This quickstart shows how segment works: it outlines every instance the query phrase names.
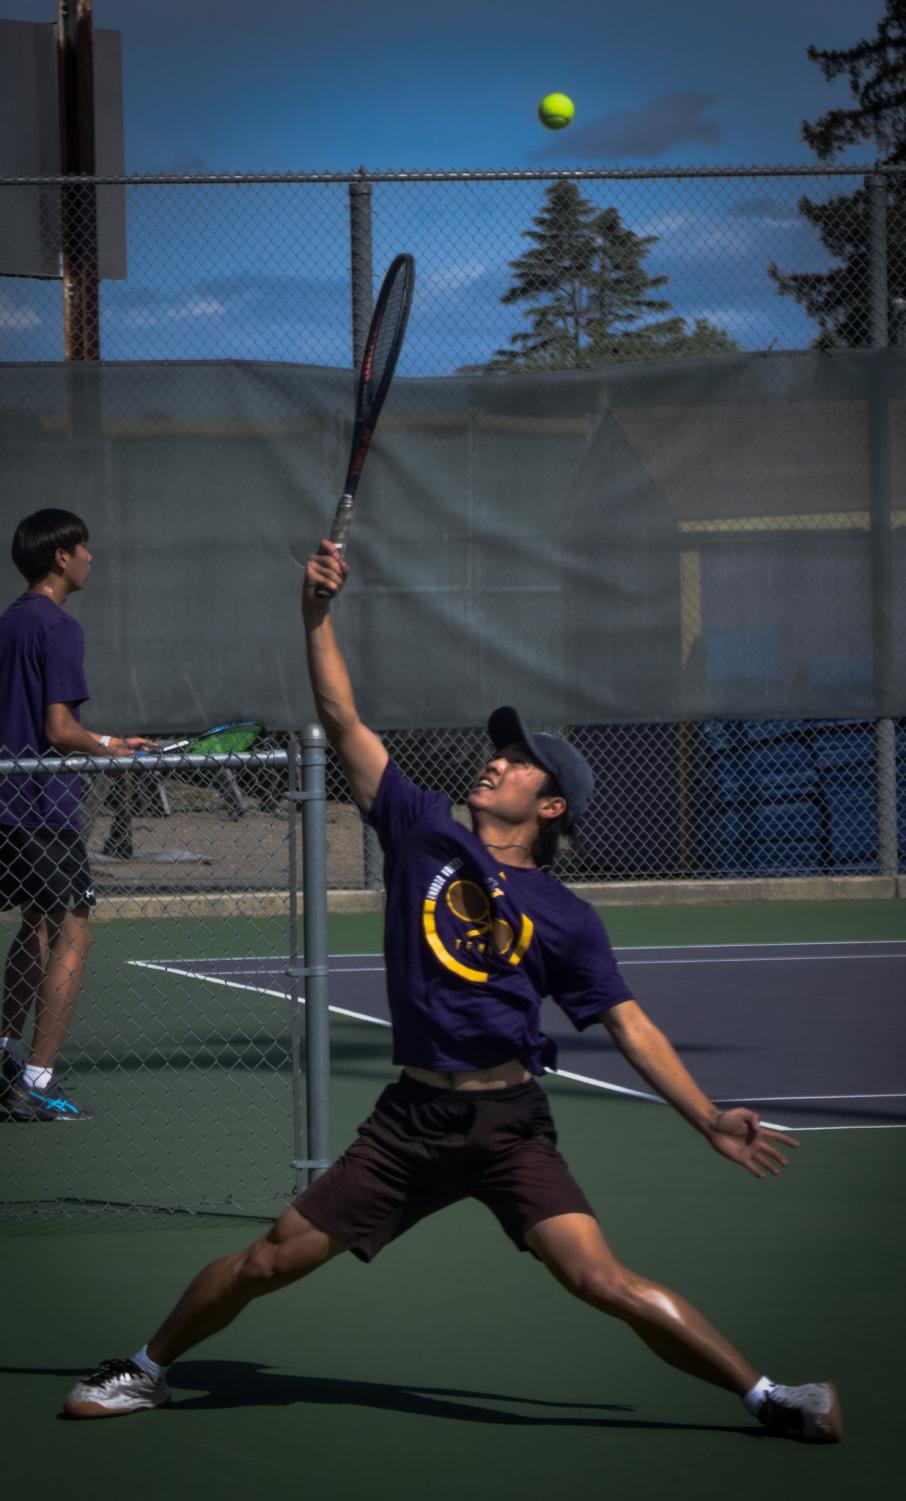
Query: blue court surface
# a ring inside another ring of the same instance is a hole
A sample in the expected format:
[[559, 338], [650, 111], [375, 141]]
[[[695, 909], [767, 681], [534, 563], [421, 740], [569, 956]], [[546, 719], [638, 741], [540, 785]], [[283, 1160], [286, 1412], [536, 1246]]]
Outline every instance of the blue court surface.
[[[906, 940], [617, 949], [619, 965], [642, 1006], [669, 1037], [706, 1094], [721, 1104], [750, 1104], [767, 1123], [794, 1131], [904, 1128], [906, 1118]], [[558, 1074], [594, 1088], [654, 1100], [599, 1025], [577, 1034], [561, 1011], [549, 1000], [544, 1003], [543, 1028], [559, 1046]], [[274, 997], [285, 1001], [289, 987], [285, 958], [212, 959], [131, 961], [141, 967], [250, 992], [250, 1004], [266, 1018]], [[330, 959], [330, 1004], [333, 1014], [390, 1027], [381, 956], [345, 954]]]

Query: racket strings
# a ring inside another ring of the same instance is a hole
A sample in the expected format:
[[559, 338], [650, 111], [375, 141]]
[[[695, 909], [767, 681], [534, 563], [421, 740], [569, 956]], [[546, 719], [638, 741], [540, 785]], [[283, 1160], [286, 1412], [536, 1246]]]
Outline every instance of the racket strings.
[[457, 920], [466, 926], [465, 937], [467, 946], [476, 945], [480, 952], [484, 952], [490, 942], [498, 954], [506, 955], [512, 947], [515, 940], [514, 930], [508, 921], [494, 913], [488, 895], [478, 886], [469, 880], [456, 880], [446, 892], [447, 906]]
[[187, 755], [206, 755], [245, 752], [264, 734], [264, 726], [259, 722], [243, 721], [217, 727], [194, 740], [181, 743], [173, 748], [183, 749]]
[[390, 286], [380, 319], [374, 332], [373, 344], [366, 359], [365, 374], [370, 388], [378, 389], [388, 368], [395, 361], [409, 306], [411, 275], [407, 265], [403, 265]]
[[206, 737], [192, 744], [190, 748], [191, 752], [197, 754], [217, 754], [243, 752], [249, 749], [261, 733], [257, 727], [253, 730], [225, 732]]

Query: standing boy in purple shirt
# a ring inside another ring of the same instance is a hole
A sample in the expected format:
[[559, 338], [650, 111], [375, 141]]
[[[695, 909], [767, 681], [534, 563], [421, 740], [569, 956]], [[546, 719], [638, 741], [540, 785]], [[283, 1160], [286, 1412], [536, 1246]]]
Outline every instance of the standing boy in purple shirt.
[[[93, 1112], [77, 1105], [53, 1081], [54, 1065], [70, 1026], [90, 944], [89, 915], [95, 899], [85, 847], [80, 835], [78, 773], [63, 773], [51, 777], [20, 774], [0, 777], [0, 908], [20, 907], [22, 922], [8, 952], [4, 976], [0, 1072], [0, 1111], [20, 1122], [74, 1121], [88, 1118]], [[81, 626], [63, 609], [70, 594], [85, 587], [91, 564], [87, 527], [80, 518], [64, 510], [44, 509], [22, 520], [12, 542], [12, 558], [29, 587], [0, 617], [0, 758], [30, 758], [52, 752], [111, 756], [131, 754], [147, 742], [91, 733], [79, 725], [79, 708], [89, 697], [84, 670], [84, 641]], [[23, 1031], [34, 1007], [33, 1041], [27, 1061], [23, 1059]]]
[[387, 985], [399, 1079], [385, 1089], [351, 1147], [284, 1212], [266, 1237], [211, 1264], [198, 1275], [150, 1342], [129, 1359], [105, 1362], [71, 1391], [64, 1406], [75, 1417], [106, 1417], [156, 1407], [167, 1401], [166, 1366], [193, 1345], [228, 1325], [251, 1300], [300, 1279], [346, 1250], [367, 1262], [420, 1219], [468, 1196], [487, 1205], [518, 1249], [530, 1251], [576, 1298], [626, 1323], [666, 1362], [735, 1393], [773, 1434], [814, 1442], [835, 1442], [842, 1434], [836, 1393], [829, 1383], [787, 1388], [767, 1380], [684, 1298], [621, 1265], [605, 1241], [592, 1209], [559, 1152], [547, 1098], [535, 1078], [555, 1062], [555, 1045], [540, 1031], [540, 1002], [550, 992], [580, 1030], [599, 1020], [642, 1076], [722, 1154], [759, 1178], [786, 1165], [774, 1142], [797, 1143], [762, 1126], [750, 1109], [719, 1110], [701, 1093], [672, 1047], [632, 998], [594, 911], [539, 868], [551, 858], [558, 834], [580, 815], [593, 789], [590, 770], [578, 751], [559, 737], [531, 734], [513, 708], [497, 709], [488, 723], [494, 751], [470, 793], [471, 832], [452, 819], [448, 798], [412, 785], [391, 762], [382, 741], [361, 722], [321, 585], [335, 596], [348, 570], [331, 542], [308, 560], [303, 608], [311, 679], [320, 717], [361, 810], [377, 830], [385, 853]]

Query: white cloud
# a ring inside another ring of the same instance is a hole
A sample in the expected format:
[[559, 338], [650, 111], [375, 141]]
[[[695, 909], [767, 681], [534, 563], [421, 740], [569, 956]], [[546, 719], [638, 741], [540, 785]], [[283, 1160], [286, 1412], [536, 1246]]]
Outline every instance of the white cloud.
[[480, 280], [487, 272], [489, 268], [486, 262], [473, 259], [462, 262], [450, 264], [431, 272], [425, 280], [426, 284], [439, 291], [454, 289]]
[[217, 298], [201, 296], [177, 305], [167, 310], [164, 316], [170, 321], [180, 321], [207, 318], [220, 318], [227, 312], [225, 305]]

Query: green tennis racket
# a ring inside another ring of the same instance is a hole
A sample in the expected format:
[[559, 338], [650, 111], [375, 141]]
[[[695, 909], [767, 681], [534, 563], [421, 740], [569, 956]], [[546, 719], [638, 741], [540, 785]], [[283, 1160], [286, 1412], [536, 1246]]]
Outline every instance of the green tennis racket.
[[159, 753], [185, 751], [187, 755], [210, 755], [242, 752], [248, 750], [265, 732], [264, 724], [256, 721], [233, 721], [213, 727], [196, 738], [189, 737], [160, 746]]

